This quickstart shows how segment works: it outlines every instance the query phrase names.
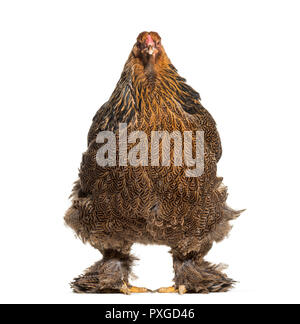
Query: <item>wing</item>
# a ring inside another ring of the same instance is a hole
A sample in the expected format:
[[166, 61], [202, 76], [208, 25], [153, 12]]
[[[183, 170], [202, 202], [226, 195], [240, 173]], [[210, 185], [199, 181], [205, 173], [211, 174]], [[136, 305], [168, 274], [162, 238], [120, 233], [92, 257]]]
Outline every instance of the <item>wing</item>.
[[199, 129], [204, 130], [204, 136], [206, 145], [208, 145], [210, 149], [215, 155], [217, 163], [221, 157], [222, 153], [222, 149], [221, 142], [219, 134], [217, 130], [216, 123], [211, 115], [202, 105], [200, 101], [201, 99], [199, 93], [197, 92], [191, 87], [185, 83], [185, 79], [181, 78], [179, 96], [179, 102], [182, 107], [184, 111], [191, 115], [191, 117], [195, 122], [195, 126]]
[[104, 130], [106, 125], [109, 118], [109, 114], [111, 110], [110, 108], [110, 104], [111, 103], [107, 102], [106, 103], [102, 105], [93, 118], [88, 134], [88, 146], [89, 146], [91, 142], [95, 139], [100, 131]]
[[116, 132], [121, 122], [129, 124], [135, 117], [136, 112], [134, 96], [130, 82], [125, 83], [126, 80], [122, 76], [109, 101], [102, 105], [93, 118], [92, 124], [88, 133], [88, 148], [83, 154], [82, 160], [79, 173], [82, 189], [85, 193], [91, 193], [94, 187], [95, 182], [99, 177], [101, 172], [106, 172], [106, 169], [98, 166], [96, 162], [96, 154], [101, 145], [95, 141], [100, 131], [112, 131]]
[[122, 75], [109, 101], [104, 104], [97, 112], [93, 119], [93, 121], [88, 134], [88, 147], [92, 141], [95, 140], [99, 132], [105, 130], [116, 131], [119, 126], [120, 122], [129, 124], [135, 117], [136, 112], [135, 105], [135, 101], [136, 103], [134, 92], [132, 88], [131, 80], [126, 80], [126, 76]]
[[209, 147], [211, 151], [215, 154], [216, 159], [217, 163], [220, 159], [222, 155], [222, 147], [220, 138], [219, 134], [217, 130], [216, 123], [210, 113], [200, 104], [195, 106], [195, 110], [198, 110], [194, 114], [198, 122], [200, 127], [204, 132], [204, 136], [205, 142]]

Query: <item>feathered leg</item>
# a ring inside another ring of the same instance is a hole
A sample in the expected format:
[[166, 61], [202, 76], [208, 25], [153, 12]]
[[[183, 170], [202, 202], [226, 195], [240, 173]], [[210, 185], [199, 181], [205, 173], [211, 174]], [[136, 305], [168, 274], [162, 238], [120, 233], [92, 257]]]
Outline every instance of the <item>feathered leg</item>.
[[129, 285], [129, 276], [131, 272], [131, 267], [135, 258], [128, 254], [123, 254], [114, 250], [107, 250], [103, 252], [103, 259], [95, 263], [93, 266], [86, 270], [84, 274], [75, 279], [71, 284], [74, 292], [79, 293], [122, 293], [127, 294], [139, 292], [147, 292], [149, 289], [136, 287]]
[[[178, 242], [177, 246], [172, 248], [173, 264], [175, 275], [174, 279], [175, 283], [174, 290], [180, 293], [183, 291], [194, 293], [225, 292], [231, 289], [235, 282], [222, 272], [224, 265], [213, 265], [203, 259], [211, 248], [214, 242], [218, 242], [224, 239], [228, 234], [231, 228], [230, 221], [238, 217], [243, 210], [236, 211], [227, 206], [225, 202], [227, 195], [226, 187], [217, 184], [217, 189], [213, 196], [216, 201], [210, 204], [217, 206], [220, 212], [221, 220], [211, 228], [207, 235], [199, 240], [198, 236], [188, 237]], [[215, 217], [216, 211], [211, 216]], [[210, 198], [208, 202], [212, 200]]]
[[233, 287], [234, 281], [221, 271], [225, 268], [224, 265], [213, 265], [203, 259], [212, 246], [212, 242], [207, 238], [201, 241], [194, 240], [192, 239], [187, 240], [183, 246], [172, 248], [171, 252], [173, 257], [173, 266], [175, 274], [174, 280], [175, 285], [171, 287], [167, 287], [159, 288], [157, 291], [161, 293], [177, 293], [181, 294], [188, 293], [199, 293], [222, 292], [228, 291], [229, 289]]
[[88, 242], [103, 254], [103, 258], [85, 271], [85, 273], [74, 280], [71, 284], [74, 292], [79, 293], [99, 293], [112, 292], [116, 293], [121, 292], [127, 294], [134, 292], [146, 292], [149, 290], [145, 288], [134, 287], [129, 284], [129, 278], [131, 274], [131, 268], [135, 258], [130, 255], [131, 244], [119, 236], [107, 235], [96, 235], [92, 232], [93, 222], [96, 218], [96, 213], [93, 202], [90, 196], [83, 194], [79, 180], [74, 187], [72, 197], [73, 198], [72, 205], [67, 211], [65, 217], [66, 224], [71, 227], [82, 240], [84, 242]]
[[124, 284], [128, 282], [128, 278], [130, 271], [131, 266], [133, 262], [133, 258], [128, 254], [123, 254], [119, 252], [112, 250], [108, 250], [104, 252], [102, 260], [97, 262], [92, 266], [86, 270], [84, 274], [75, 279], [71, 284], [71, 286], [75, 292], [80, 293], [90, 293], [113, 292], [120, 292]]
[[213, 265], [203, 259], [204, 254], [198, 253], [192, 253], [185, 255], [183, 255], [177, 251], [172, 251], [173, 257], [173, 264], [175, 275], [174, 280], [175, 284], [174, 288], [185, 292], [194, 293], [224, 292], [225, 292], [232, 288], [234, 284], [233, 280], [227, 277], [228, 276], [221, 271], [224, 269], [224, 265]]

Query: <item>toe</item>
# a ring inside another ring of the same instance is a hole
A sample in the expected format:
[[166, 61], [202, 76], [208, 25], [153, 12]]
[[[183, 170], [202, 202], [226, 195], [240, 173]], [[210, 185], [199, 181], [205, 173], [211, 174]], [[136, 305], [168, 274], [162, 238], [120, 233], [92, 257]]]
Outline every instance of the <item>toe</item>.
[[172, 287], [162, 287], [156, 290], [157, 292], [162, 293], [176, 293], [179, 291], [177, 290], [176, 290], [174, 286], [170, 286]]
[[127, 295], [131, 294], [131, 293], [126, 283], [123, 283], [122, 287], [120, 288], [120, 292]]
[[129, 289], [130, 292], [133, 293], [145, 293], [150, 292], [152, 291], [144, 287], [140, 287], [130, 286]]

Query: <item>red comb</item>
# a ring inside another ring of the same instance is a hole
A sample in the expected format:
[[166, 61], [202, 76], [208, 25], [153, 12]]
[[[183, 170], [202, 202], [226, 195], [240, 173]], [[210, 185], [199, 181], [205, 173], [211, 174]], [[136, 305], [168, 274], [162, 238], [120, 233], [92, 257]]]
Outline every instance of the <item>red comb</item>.
[[154, 46], [154, 42], [150, 34], [149, 34], [146, 39], [146, 46], [152, 45], [153, 46]]

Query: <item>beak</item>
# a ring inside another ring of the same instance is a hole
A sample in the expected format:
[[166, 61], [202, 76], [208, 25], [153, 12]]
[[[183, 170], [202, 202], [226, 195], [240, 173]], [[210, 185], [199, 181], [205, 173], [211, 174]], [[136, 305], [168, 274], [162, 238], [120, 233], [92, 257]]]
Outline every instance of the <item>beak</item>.
[[145, 41], [146, 53], [150, 55], [153, 55], [154, 54], [155, 44], [155, 43], [152, 38], [150, 34], [149, 33]]
[[150, 55], [153, 55], [154, 51], [154, 49], [152, 45], [149, 45], [147, 49], [147, 53]]

